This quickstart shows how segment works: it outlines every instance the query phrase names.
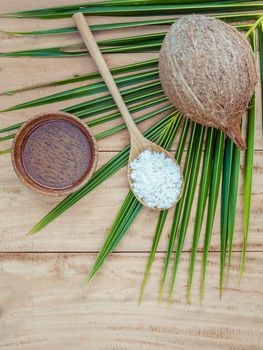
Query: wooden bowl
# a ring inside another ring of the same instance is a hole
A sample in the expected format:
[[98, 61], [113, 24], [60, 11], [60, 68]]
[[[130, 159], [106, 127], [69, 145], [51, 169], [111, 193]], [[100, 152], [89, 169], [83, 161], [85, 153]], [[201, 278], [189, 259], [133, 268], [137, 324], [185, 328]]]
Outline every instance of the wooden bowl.
[[39, 114], [25, 122], [15, 136], [12, 147], [12, 162], [15, 172], [22, 182], [32, 189], [37, 191], [42, 194], [56, 196], [63, 195], [67, 195], [81, 188], [90, 178], [93, 174], [97, 165], [98, 155], [98, 151], [95, 138], [92, 132], [84, 123], [74, 116], [70, 114], [62, 112], [48, 112]]

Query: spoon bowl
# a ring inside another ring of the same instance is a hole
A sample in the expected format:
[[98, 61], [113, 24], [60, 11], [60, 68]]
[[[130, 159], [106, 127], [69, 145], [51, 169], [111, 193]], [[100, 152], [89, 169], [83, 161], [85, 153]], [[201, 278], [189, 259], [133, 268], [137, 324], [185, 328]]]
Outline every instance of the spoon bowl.
[[[137, 195], [133, 190], [133, 181], [131, 178], [131, 174], [132, 170], [130, 166], [131, 162], [138, 158], [139, 155], [146, 150], [149, 150], [153, 152], [160, 153], [164, 153], [165, 156], [173, 161], [180, 170], [180, 173], [183, 180], [183, 175], [181, 167], [179, 165], [175, 159], [171, 154], [170, 152], [158, 145], [152, 142], [147, 139], [142, 135], [141, 136], [141, 140], [136, 140], [136, 142], [131, 142], [131, 147], [128, 164], [127, 172], [129, 185], [134, 195], [139, 202], [144, 206], [148, 207], [148, 205], [140, 198]], [[181, 190], [180, 188], [180, 193], [177, 199], [170, 208], [149, 207], [151, 208], [149, 209], [156, 211], [160, 211], [172, 208], [176, 206], [182, 195], [183, 190], [183, 186], [184, 184], [182, 179]]]

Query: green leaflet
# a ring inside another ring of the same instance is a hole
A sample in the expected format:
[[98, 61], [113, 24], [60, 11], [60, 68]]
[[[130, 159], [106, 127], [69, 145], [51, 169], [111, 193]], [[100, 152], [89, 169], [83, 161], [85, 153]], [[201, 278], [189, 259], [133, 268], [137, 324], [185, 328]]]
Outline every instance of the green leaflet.
[[[171, 111], [174, 107], [170, 104], [169, 105], [162, 107], [159, 108], [151, 112], [145, 114], [139, 117], [134, 119], [134, 122], [137, 124], [142, 122], [162, 113], [167, 111]], [[105, 137], [109, 136], [122, 130], [126, 129], [126, 125], [127, 124], [123, 123], [119, 125], [106, 130], [100, 133], [95, 136], [97, 140], [99, 140]], [[11, 139], [15, 137], [15, 133], [7, 136], [0, 138], [0, 142], [6, 140]], [[4, 150], [0, 151], [0, 155], [3, 155], [9, 153], [11, 149], [6, 149], [8, 150]], [[99, 124], [99, 121], [102, 123], [101, 119], [105, 118], [103, 117], [97, 119], [97, 124]], [[89, 121], [85, 124], [89, 125]], [[118, 114], [117, 112], [115, 116]]]
[[[255, 93], [251, 99], [248, 111], [247, 139], [247, 148], [245, 154], [244, 179], [244, 236], [243, 243], [242, 256], [240, 268], [240, 281], [243, 275], [245, 262], [247, 243], [248, 237], [248, 233], [250, 214], [252, 183], [253, 168], [254, 150], [255, 126], [256, 105], [255, 100]], [[256, 33], [255, 29], [257, 23], [255, 23], [253, 30], [247, 32], [246, 36], [250, 41], [251, 46], [255, 56], [256, 48]], [[259, 18], [257, 22], [262, 24], [262, 18]]]
[[230, 188], [231, 174], [233, 147], [233, 143], [228, 137], [225, 143], [225, 147], [223, 165], [222, 176], [221, 199], [221, 205], [220, 228], [220, 281], [219, 285], [220, 291], [220, 297], [222, 297], [223, 286], [223, 282], [225, 263], [225, 257], [227, 246], [227, 240], [228, 242], [227, 233], [228, 224], [229, 202]]
[[[150, 254], [148, 260], [144, 277], [142, 282], [140, 295], [139, 298], [138, 303], [140, 304], [141, 301], [143, 296], [144, 292], [149, 276], [150, 271], [155, 255], [161, 235], [167, 216], [168, 212], [168, 210], [163, 210], [159, 215], [159, 217], [152, 245]], [[174, 137], [177, 131], [181, 121], [182, 117], [181, 113], [178, 118], [176, 126], [173, 131], [171, 128], [171, 132], [172, 136], [163, 134], [163, 136], [161, 140], [160, 140], [165, 148], [169, 146], [169, 140], [175, 139], [174, 138]]]
[[[114, 53], [137, 52], [149, 52], [159, 50], [166, 32], [162, 33], [157, 33], [145, 34], [134, 36], [125, 37], [98, 41], [102, 53]], [[76, 40], [76, 44], [67, 45], [62, 47], [53, 47], [40, 49], [31, 49], [20, 51], [0, 52], [0, 57], [22, 57], [26, 56], [31, 57], [46, 57], [75, 56], [84, 55], [89, 53], [86, 48]], [[251, 30], [254, 28], [253, 25], [240, 25], [235, 27], [243, 31], [247, 29]]]
[[[42, 8], [33, 10], [25, 11], [20, 11], [12, 13], [6, 15], [14, 15], [18, 14], [23, 15], [35, 15], [51, 13], [58, 13], [66, 11], [77, 11], [81, 10], [86, 7], [94, 7], [101, 6], [99, 7], [105, 6], [109, 7], [116, 6], [131, 6], [154, 5], [163, 4], [161, 5], [189, 4], [200, 4], [200, 0], [117, 0], [113, 0], [109, 1], [89, 2], [71, 5], [47, 8]], [[220, 1], [216, 0], [204, 0], [203, 3], [208, 3], [217, 4], [228, 3], [228, 2], [232, 3], [232, 0], [224, 0]], [[243, 2], [247, 2], [247, 0], [238, 0], [234, 2], [236, 3]]]
[[[260, 66], [260, 70], [261, 88], [261, 105], [263, 106], [263, 88], [262, 90], [263, 84], [263, 20], [261, 20], [261, 22], [258, 28], [258, 34], [259, 48]], [[263, 108], [262, 109], [262, 134], [263, 132]]]
[[[76, 57], [86, 55], [88, 54], [88, 51], [84, 49], [79, 49], [77, 45], [76, 49], [74, 45], [69, 47], [60, 47], [44, 49], [32, 50], [21, 51], [7, 52], [0, 52], [0, 57], [60, 57]], [[158, 52], [162, 44], [162, 40], [148, 40], [150, 41], [141, 42], [137, 44], [124, 45], [120, 46], [106, 47], [101, 47], [101, 52], [106, 54], [107, 53], [127, 53]]]
[[1, 137], [0, 138], [0, 142], [12, 139], [14, 138], [16, 134], [11, 134]]
[[[163, 97], [155, 99], [130, 107], [129, 110], [131, 112], [136, 112], [147, 109], [154, 106], [158, 105], [162, 103], [167, 102], [167, 98], [166, 97]], [[121, 113], [120, 112], [116, 112], [105, 116], [86, 122], [86, 125], [90, 126], [90, 127], [114, 120], [121, 117]]]
[[188, 284], [187, 295], [188, 303], [190, 303], [191, 291], [194, 270], [197, 248], [200, 236], [201, 230], [204, 214], [209, 188], [211, 176], [212, 160], [212, 156], [214, 145], [215, 137], [214, 139], [215, 131], [213, 128], [208, 128], [207, 132], [204, 156], [203, 162], [201, 179], [199, 187], [199, 192], [197, 202], [198, 203], [196, 211], [193, 237], [191, 258], [189, 272], [189, 280]]
[[[135, 88], [123, 90], [122, 95], [124, 100], [127, 105], [134, 105], [138, 106], [140, 102], [149, 101], [150, 99], [158, 97], [158, 98], [163, 100], [163, 102], [168, 100], [163, 93], [162, 89], [159, 89], [160, 85], [155, 83], [149, 84], [143, 84]], [[67, 112], [74, 113], [78, 118], [83, 119], [94, 117], [96, 115], [115, 110], [117, 108], [115, 103], [110, 96], [103, 96], [102, 98], [94, 99], [82, 104], [83, 106], [80, 108], [76, 105], [69, 108]]]
[[[134, 120], [136, 124], [144, 121], [162, 113], [171, 110], [175, 108], [171, 105], [167, 105], [151, 112], [145, 114], [135, 119]], [[127, 128], [126, 124], [124, 123], [117, 126], [102, 132], [96, 135], [96, 139], [98, 140], [105, 137], [122, 130]]]
[[[108, 102], [112, 100], [112, 98], [108, 96], [103, 96], [105, 97], [93, 99], [83, 103], [69, 107], [62, 110], [73, 114], [81, 119], [85, 119], [96, 115], [104, 112], [116, 109], [116, 104], [109, 105], [109, 104], [105, 106], [105, 102]], [[161, 86], [159, 82], [157, 86], [155, 82], [154, 84], [146, 84], [132, 89], [128, 89], [121, 92], [125, 102], [129, 105], [137, 102], [147, 100], [156, 96], [163, 95], [160, 90], [156, 90], [153, 88]], [[0, 128], [0, 133], [3, 133], [15, 130], [21, 127], [24, 122], [13, 124], [1, 129]], [[126, 98], [132, 96], [137, 96], [137, 93], [142, 90], [145, 92], [152, 91], [146, 94], [141, 94], [140, 97], [132, 98]], [[115, 119], [114, 115], [116, 118], [121, 115], [117, 112], [110, 115], [111, 119]], [[157, 99], [161, 102], [164, 102], [168, 99], [165, 97], [161, 97]], [[132, 108], [140, 110], [140, 108], [143, 104]], [[105, 116], [100, 119], [110, 119], [110, 116]], [[94, 105], [100, 107], [91, 108]], [[150, 101], [149, 105], [155, 101]], [[90, 111], [84, 113], [85, 110]]]
[[[197, 125], [195, 122], [192, 127], [188, 149], [183, 173], [184, 177], [184, 189], [180, 200], [175, 209], [174, 214], [173, 220], [168, 247], [165, 260], [163, 275], [162, 279], [159, 299], [162, 300], [163, 293], [169, 265], [171, 258], [172, 252], [174, 247], [177, 231], [182, 210], [186, 194], [186, 189], [188, 185], [190, 173], [191, 165], [193, 159], [194, 149], [194, 144], [196, 136], [197, 130]], [[183, 151], [181, 149], [180, 153]], [[182, 157], [182, 154], [179, 155]]]
[[230, 189], [229, 196], [228, 219], [227, 235], [228, 243], [228, 268], [227, 279], [229, 276], [230, 268], [232, 251], [233, 243], [234, 229], [236, 213], [237, 199], [240, 168], [240, 153], [241, 155], [240, 149], [236, 146], [234, 144], [231, 170]]
[[[176, 21], [176, 18], [168, 19], [159, 19], [149, 20], [130, 22], [125, 22], [104, 24], [94, 25], [90, 25], [91, 31], [96, 31], [128, 28], [145, 26], [162, 25], [170, 25]], [[31, 31], [26, 32], [16, 31], [7, 31], [3, 30], [3, 32], [12, 35], [32, 36], [39, 35], [53, 35], [73, 33], [77, 33], [77, 27], [64, 27], [62, 28], [58, 28], [45, 30]], [[212, 17], [227, 21], [235, 22], [236, 21], [243, 21], [257, 19], [259, 15], [258, 13], [248, 13], [246, 14], [235, 14], [217, 15]]]
[[0, 150], [0, 155], [2, 155], [7, 154], [11, 152], [11, 148], [4, 150]]
[[[54, 94], [37, 99], [32, 100], [27, 102], [15, 105], [3, 110], [0, 110], [0, 112], [4, 112], [17, 110], [21, 109], [34, 107], [46, 104], [53, 103], [70, 99], [86, 96], [103, 92], [108, 90], [105, 83], [99, 82], [101, 83], [96, 83], [64, 91], [60, 93]], [[118, 78], [115, 79], [116, 83], [119, 88], [127, 86], [132, 84], [136, 84], [141, 83], [146, 81], [158, 79], [158, 70], [152, 70], [152, 71], [140, 73]]]
[[253, 96], [250, 105], [248, 113], [247, 139], [247, 147], [245, 155], [244, 178], [244, 239], [243, 244], [242, 257], [240, 269], [240, 279], [241, 279], [244, 271], [248, 234], [250, 214], [251, 195], [252, 187], [253, 164], [254, 152], [255, 125], [255, 117], [256, 109], [255, 100], [255, 96]]
[[[162, 91], [160, 82], [159, 81], [155, 81], [151, 82], [151, 81], [144, 84], [136, 85], [135, 87], [131, 87], [127, 89], [124, 89], [120, 91], [121, 94], [124, 99], [129, 98], [135, 97], [139, 100], [145, 93], [149, 93], [153, 91], [158, 92]], [[91, 106], [92, 107], [103, 106], [103, 105], [113, 103], [113, 99], [110, 94], [105, 96], [99, 97], [89, 100], [63, 109], [63, 111], [76, 114], [77, 115], [84, 114], [82, 113], [86, 111], [90, 111]]]
[[196, 138], [194, 146], [194, 154], [191, 169], [191, 176], [190, 174], [188, 185], [184, 192], [186, 194], [185, 197], [184, 206], [182, 214], [182, 220], [181, 218], [180, 228], [178, 232], [178, 236], [177, 249], [176, 249], [174, 265], [172, 276], [172, 280], [169, 295], [169, 302], [173, 301], [172, 300], [173, 293], [179, 262], [185, 239], [186, 233], [191, 211], [194, 196], [196, 188], [200, 164], [201, 155], [202, 151], [203, 139], [205, 128], [204, 126], [198, 125], [197, 130]]
[[[161, 44], [166, 33], [162, 32], [160, 33], [142, 34], [134, 36], [121, 37], [117, 38], [102, 40], [98, 41], [97, 43], [103, 53], [123, 52], [128, 51], [137, 50], [141, 48], [145, 51], [145, 47], [152, 47], [146, 45], [159, 44], [153, 47], [157, 47]], [[21, 51], [14, 51], [0, 52], [0, 56], [8, 57], [9, 56], [20, 56], [43, 55], [47, 56], [50, 52], [50, 55], [59, 55], [57, 56], [70, 55], [87, 54], [88, 52], [85, 46], [77, 39], [69, 45], [65, 45], [60, 47], [53, 47], [33, 49], [28, 48], [28, 49]]]
[[67, 7], [53, 8], [4, 14], [1, 17], [34, 18], [52, 19], [59, 18], [70, 17], [76, 12], [80, 11], [88, 15], [117, 16], [129, 16], [158, 15], [158, 16], [167, 14], [171, 15], [176, 14], [201, 13], [207, 13], [247, 11], [259, 10], [262, 9], [262, 4], [258, 3], [246, 2], [243, 3], [239, 2], [231, 2], [227, 1], [191, 4], [180, 3], [174, 4], [174, 2], [160, 2], [147, 5], [136, 5], [115, 6], [113, 2], [110, 6], [105, 6], [101, 3], [91, 6], [88, 4], [75, 5], [72, 7]]
[[205, 235], [205, 240], [203, 256], [202, 272], [201, 293], [201, 300], [203, 299], [206, 271], [207, 264], [208, 260], [208, 256], [211, 239], [212, 233], [212, 229], [215, 215], [219, 189], [223, 162], [224, 150], [224, 135], [222, 131], [217, 131], [217, 138], [215, 144], [215, 151], [214, 156], [212, 173], [210, 187], [208, 205], [206, 226]]
[[117, 215], [104, 243], [88, 276], [87, 277], [85, 282], [88, 283], [96, 274], [102, 266], [106, 258], [110, 253], [115, 248], [134, 220], [140, 211], [142, 206], [134, 196], [130, 190], [123, 203], [119, 212]]
[[[129, 99], [123, 98], [128, 106], [132, 105], [129, 109], [130, 112], [137, 112], [157, 105], [168, 101], [166, 97], [159, 97], [159, 95], [163, 95], [163, 93], [159, 91], [153, 91], [153, 92], [143, 95], [139, 98], [135, 98]], [[75, 117], [76, 116], [81, 119], [92, 117], [96, 116], [95, 115], [116, 109], [116, 104], [108, 105], [101, 107], [97, 107], [93, 109], [90, 108], [89, 113], [83, 114], [75, 113]], [[86, 125], [91, 126], [90, 127], [108, 122], [121, 117], [120, 112], [116, 112], [94, 119], [90, 121], [86, 122]], [[18, 123], [7, 127], [0, 130], [0, 133], [2, 133], [18, 129], [24, 123]], [[6, 136], [0, 137], [0, 142], [3, 141], [14, 138], [16, 134], [15, 133]], [[138, 104], [136, 102], [142, 101], [146, 101], [142, 103]], [[135, 102], [137, 104], [134, 106]], [[158, 98], [154, 97], [157, 96]]]
[[[41, 84], [31, 85], [23, 87], [10, 90], [2, 91], [1, 90], [0, 95], [11, 95], [22, 91], [29, 90], [41, 87], [52, 86], [60, 86], [84, 81], [89, 80], [100, 78], [101, 76], [99, 72], [93, 72], [91, 73], [66, 79], [49, 82]], [[144, 61], [118, 67], [111, 68], [110, 70], [113, 75], [117, 75], [122, 74], [133, 72], [139, 70], [145, 70], [152, 68], [157, 67], [158, 63], [158, 59], [152, 59], [150, 60]]]
[[132, 44], [139, 43], [144, 43], [147, 41], [152, 41], [163, 40], [166, 33], [167, 32], [163, 32], [159, 33], [160, 32], [156, 33], [142, 34], [134, 36], [122, 37], [98, 41], [98, 45], [99, 44], [106, 47], [113, 46], [119, 46]]
[[168, 210], [163, 210], [159, 215], [158, 223], [157, 224], [150, 253], [147, 264], [146, 269], [142, 283], [138, 303], [139, 304], [141, 303], [144, 292], [149, 276], [150, 271], [155, 255], [159, 242], [162, 232], [167, 216], [168, 212]]
[[[90, 29], [93, 31], [108, 30], [117, 29], [130, 28], [142, 26], [155, 25], [162, 25], [171, 24], [177, 19], [175, 18], [173, 19], [163, 19], [149, 20], [130, 22], [125, 22], [105, 24], [94, 25], [90, 25]], [[78, 31], [76, 27], [65, 27], [63, 28], [58, 28], [45, 30], [25, 32], [20, 32], [16, 31], [12, 32], [8, 31], [2, 31], [4, 32], [11, 35], [18, 35], [29, 36], [34, 35], [32, 36], [39, 35], [55, 35], [60, 34], [77, 33]]]
[[13, 124], [7, 127], [1, 129], [0, 132], [1, 133], [3, 133], [15, 130], [21, 127], [22, 123], [15, 123], [17, 124]]

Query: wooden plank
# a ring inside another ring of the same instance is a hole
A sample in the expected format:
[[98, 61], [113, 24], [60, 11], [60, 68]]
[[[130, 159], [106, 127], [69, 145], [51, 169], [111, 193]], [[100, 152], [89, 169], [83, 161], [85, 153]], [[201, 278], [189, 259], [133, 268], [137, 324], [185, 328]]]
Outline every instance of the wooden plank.
[[191, 305], [186, 305], [186, 286], [189, 258], [189, 254], [185, 253], [182, 257], [173, 302], [170, 307], [166, 304], [167, 294], [163, 303], [158, 304], [159, 283], [163, 265], [163, 255], [159, 254], [156, 258], [141, 307], [136, 305], [137, 300], [146, 262], [146, 256], [142, 254], [114, 254], [93, 282], [85, 288], [80, 287], [94, 259], [94, 255], [88, 254], [0, 254], [0, 277], [1, 281], [0, 298], [1, 305], [0, 326], [0, 347], [6, 350], [57, 349], [117, 350], [180, 349], [227, 350], [262, 350], [263, 322], [262, 310], [263, 306], [262, 290], [263, 278], [262, 270], [263, 258], [262, 253], [247, 253], [247, 271], [240, 286], [237, 284], [238, 274], [239, 254], [234, 254], [229, 283], [223, 294], [223, 300], [219, 299], [218, 285], [219, 255], [215, 253], [210, 254], [208, 267], [205, 297], [202, 305], [199, 304], [200, 255], [198, 255]]
[[[262, 308], [263, 259], [262, 222], [262, 152], [263, 148], [259, 84], [257, 94], [256, 142], [250, 230], [245, 274], [240, 286], [238, 283], [238, 272], [241, 255], [243, 229], [242, 178], [240, 184], [233, 256], [229, 284], [225, 289], [222, 301], [219, 300], [219, 253], [211, 252], [209, 258], [205, 298], [203, 304], [199, 305], [200, 270], [202, 261], [201, 253], [197, 253], [197, 259], [191, 305], [186, 305], [186, 289], [190, 254], [186, 252], [182, 254], [175, 289], [174, 300], [170, 308], [166, 303], [158, 304], [158, 293], [164, 258], [172, 217], [170, 212], [160, 243], [142, 305], [138, 307], [136, 303], [158, 215], [144, 208], [118, 247], [118, 253], [112, 254], [94, 281], [87, 288], [82, 288], [83, 281], [128, 190], [125, 168], [107, 181], [40, 233], [32, 237], [25, 237], [25, 232], [56, 204], [58, 200], [40, 196], [21, 185], [12, 169], [9, 155], [0, 158], [0, 301], [0, 348], [11, 350], [51, 349], [120, 350], [174, 349], [209, 350], [262, 350], [263, 323]], [[0, 58], [0, 90], [66, 78], [96, 70], [93, 63], [87, 56], [73, 59], [59, 58]], [[72, 19], [58, 20], [20, 19], [1, 19], [0, 29], [23, 31], [72, 26]], [[80, 3], [79, 0], [40, 0], [36, 4], [36, 0], [1, 0], [0, 13], [5, 12]], [[0, 108], [86, 84], [80, 83], [75, 85], [37, 89], [10, 96], [0, 96]], [[128, 144], [128, 133], [124, 131], [99, 142], [100, 156], [100, 166]], [[0, 115], [0, 128], [26, 119], [39, 112], [48, 110], [46, 106]], [[106, 60], [111, 67], [149, 59], [159, 54], [106, 55]], [[17, 48], [25, 43], [23, 38], [13, 38], [0, 31], [1, 47]], [[216, 251], [220, 249], [218, 211], [215, 222], [211, 250]], [[194, 224], [195, 201], [187, 235], [184, 250], [191, 249], [191, 237]], [[89, 17], [90, 24], [121, 22], [122, 18]], [[83, 98], [50, 105], [48, 109], [60, 109], [88, 99]], [[120, 35], [120, 30], [96, 33], [98, 39]], [[144, 28], [132, 30], [123, 30], [121, 34], [134, 35], [146, 32]], [[97, 133], [122, 121], [118, 120], [93, 129]], [[142, 130], [150, 126], [159, 116], [141, 126]], [[65, 40], [77, 39], [77, 35], [67, 35]], [[1, 143], [1, 149], [9, 147], [10, 142]], [[28, 42], [39, 43], [39, 38], [31, 38]], [[141, 20], [138, 16], [124, 20]], [[51, 40], [63, 40], [59, 35]], [[163, 31], [164, 27], [160, 27], [153, 30]], [[199, 247], [203, 247], [203, 235]]]
[[[24, 237], [29, 229], [60, 201], [59, 199], [42, 196], [27, 189], [17, 178], [12, 170], [10, 156], [1, 157], [0, 188], [0, 250], [7, 251], [98, 251], [128, 191], [128, 183], [126, 177], [126, 169], [124, 168], [83, 199], [42, 231], [32, 237]], [[250, 228], [248, 244], [248, 250], [263, 250], [262, 225], [263, 204], [262, 199], [262, 153], [258, 151], [255, 155]], [[146, 251], [150, 249], [153, 236], [158, 217], [157, 213], [144, 208], [118, 247], [119, 251]], [[241, 250], [243, 238], [243, 180], [241, 175], [235, 232], [234, 249]], [[215, 220], [211, 250], [220, 250], [220, 218], [219, 209]], [[167, 241], [171, 226], [172, 216], [172, 211], [168, 218], [158, 250], [167, 250]], [[185, 244], [185, 250], [191, 249], [192, 234], [195, 218], [195, 200]], [[101, 152], [99, 159], [101, 165], [111, 158], [116, 153], [108, 152]], [[203, 245], [203, 237], [200, 243], [200, 249]]]

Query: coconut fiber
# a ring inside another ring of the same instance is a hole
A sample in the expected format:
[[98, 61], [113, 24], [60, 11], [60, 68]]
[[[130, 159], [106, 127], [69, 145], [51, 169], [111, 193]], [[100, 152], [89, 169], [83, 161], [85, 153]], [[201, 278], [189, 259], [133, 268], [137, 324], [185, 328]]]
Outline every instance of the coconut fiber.
[[240, 133], [240, 121], [246, 110], [250, 99], [254, 91], [257, 81], [257, 77], [254, 56], [250, 45], [243, 34], [239, 33], [236, 29], [219, 20], [197, 15], [182, 16], [173, 24], [165, 37], [160, 53], [159, 65], [160, 79], [165, 93], [172, 103], [187, 117], [201, 124], [218, 128], [227, 134], [240, 148], [244, 149], [245, 145]]

